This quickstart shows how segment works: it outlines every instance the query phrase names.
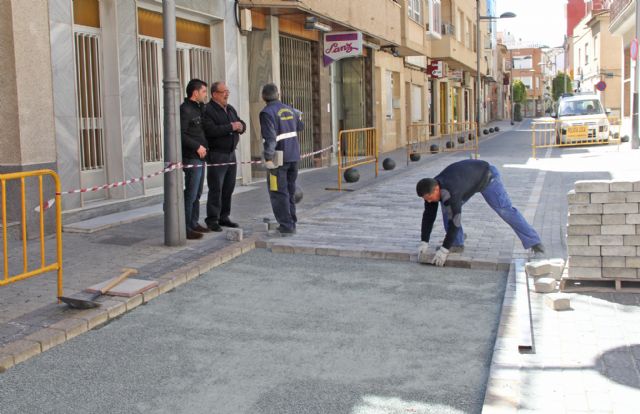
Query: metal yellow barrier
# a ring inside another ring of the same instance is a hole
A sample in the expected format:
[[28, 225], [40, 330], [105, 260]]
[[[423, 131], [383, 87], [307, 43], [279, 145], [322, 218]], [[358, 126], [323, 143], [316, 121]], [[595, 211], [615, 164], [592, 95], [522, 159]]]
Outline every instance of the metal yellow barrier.
[[[614, 118], [609, 118], [607, 124], [600, 119], [592, 117], [580, 117], [576, 116], [561, 120], [551, 118], [537, 119], [532, 122], [532, 157], [536, 159], [537, 153], [537, 149], [548, 148], [577, 146], [582, 145], [598, 145], [617, 144], [619, 150], [620, 138], [620, 131], [621, 123]], [[612, 126], [611, 120], [615, 121]]]
[[[1, 202], [2, 218], [3, 254], [3, 277], [0, 281], [0, 286], [6, 285], [51, 271], [57, 271], [57, 297], [63, 296], [63, 276], [62, 243], [61, 204], [60, 196], [61, 188], [58, 175], [50, 170], [37, 170], [35, 171], [0, 174], [0, 185], [2, 193]], [[9, 274], [8, 238], [7, 231], [8, 222], [7, 215], [7, 199], [6, 194], [7, 182], [13, 180], [19, 180], [21, 189], [21, 234], [23, 267], [22, 272], [14, 275]], [[30, 177], [37, 177], [39, 188], [39, 212], [40, 266], [36, 269], [29, 270], [27, 239], [27, 215], [25, 179]], [[44, 199], [43, 186], [43, 180], [44, 176], [49, 176], [54, 180], [56, 193], [55, 198], [55, 231], [57, 255], [54, 263], [46, 264], [45, 245], [45, 206], [48, 202]]]
[[375, 175], [378, 176], [379, 170], [378, 162], [379, 158], [377, 132], [375, 128], [361, 128], [359, 129], [340, 130], [338, 138], [338, 147], [337, 151], [338, 167], [338, 191], [342, 191], [342, 175], [345, 170], [358, 166], [367, 164], [374, 163], [375, 167]]
[[444, 124], [436, 123], [428, 123], [412, 124], [407, 127], [407, 165], [412, 154], [419, 154], [443, 152], [470, 151], [474, 153], [476, 159], [478, 156], [478, 131], [475, 122], [453, 122]]

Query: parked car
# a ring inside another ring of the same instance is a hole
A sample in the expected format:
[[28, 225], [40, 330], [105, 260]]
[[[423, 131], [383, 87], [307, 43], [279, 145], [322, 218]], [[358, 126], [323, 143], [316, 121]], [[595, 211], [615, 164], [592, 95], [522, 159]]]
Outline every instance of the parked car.
[[556, 126], [556, 144], [573, 144], [608, 143], [610, 135], [610, 127], [606, 112], [603, 108], [598, 96], [594, 94], [581, 94], [572, 96], [564, 96], [559, 99]]

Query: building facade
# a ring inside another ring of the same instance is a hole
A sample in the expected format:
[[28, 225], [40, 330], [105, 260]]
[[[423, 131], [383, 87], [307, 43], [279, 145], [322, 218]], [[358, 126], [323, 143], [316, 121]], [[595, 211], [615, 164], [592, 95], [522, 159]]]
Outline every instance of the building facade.
[[542, 58], [542, 52], [540, 48], [520, 48], [520, 49], [511, 49], [510, 54], [512, 60], [514, 81], [518, 80], [522, 81], [526, 88], [527, 93], [527, 97], [523, 107], [523, 116], [528, 117], [536, 117], [541, 116], [544, 112], [543, 104], [544, 94], [544, 83], [543, 72], [541, 68]]

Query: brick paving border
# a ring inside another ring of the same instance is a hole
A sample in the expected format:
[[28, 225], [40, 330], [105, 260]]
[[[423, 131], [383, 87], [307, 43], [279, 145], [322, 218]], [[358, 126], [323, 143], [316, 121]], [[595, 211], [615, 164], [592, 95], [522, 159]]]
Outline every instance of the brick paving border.
[[[72, 309], [59, 305], [55, 305], [41, 308], [29, 314], [32, 324], [25, 334], [19, 335], [13, 340], [0, 347], [0, 374], [15, 365], [65, 342], [81, 334], [113, 320], [143, 304], [147, 303], [162, 294], [166, 293], [222, 264], [227, 262], [256, 248], [256, 241], [259, 235], [253, 235], [245, 239], [202, 257], [193, 263], [159, 276], [156, 280], [159, 282], [158, 286], [132, 297], [102, 296], [96, 300], [102, 304], [98, 308], [83, 310]], [[56, 308], [57, 314], [63, 316], [52, 322], [51, 315], [52, 308]]]

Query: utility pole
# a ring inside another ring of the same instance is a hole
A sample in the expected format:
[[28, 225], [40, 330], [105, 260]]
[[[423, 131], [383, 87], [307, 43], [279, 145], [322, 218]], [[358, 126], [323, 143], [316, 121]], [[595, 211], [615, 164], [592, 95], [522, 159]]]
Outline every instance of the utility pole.
[[[163, 0], [163, 67], [164, 77], [163, 81], [164, 103], [164, 155], [165, 165], [178, 163], [182, 161], [179, 121], [179, 105], [180, 89], [177, 71], [176, 42], [176, 11], [175, 0]], [[183, 175], [182, 169], [176, 169], [164, 174], [164, 218], [165, 246], [179, 246], [186, 244], [186, 227], [184, 211]]]
[[[635, 66], [635, 77], [633, 98], [632, 119], [632, 134], [631, 145], [632, 149], [639, 149], [640, 147], [639, 103], [640, 93], [640, 53], [636, 53]], [[636, 43], [640, 37], [640, 0], [635, 0], [635, 19], [636, 17], [635, 35]]]

